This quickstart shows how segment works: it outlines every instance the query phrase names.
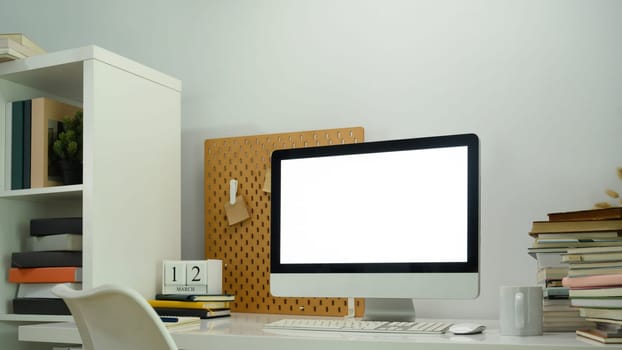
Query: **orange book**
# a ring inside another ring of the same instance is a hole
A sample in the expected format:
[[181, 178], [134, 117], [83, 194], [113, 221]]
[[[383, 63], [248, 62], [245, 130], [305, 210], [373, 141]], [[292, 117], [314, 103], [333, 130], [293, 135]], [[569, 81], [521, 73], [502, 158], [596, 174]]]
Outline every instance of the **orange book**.
[[82, 281], [82, 269], [79, 267], [48, 267], [26, 268], [15, 268], [13, 267], [9, 269], [8, 282], [15, 283], [57, 283], [80, 282]]

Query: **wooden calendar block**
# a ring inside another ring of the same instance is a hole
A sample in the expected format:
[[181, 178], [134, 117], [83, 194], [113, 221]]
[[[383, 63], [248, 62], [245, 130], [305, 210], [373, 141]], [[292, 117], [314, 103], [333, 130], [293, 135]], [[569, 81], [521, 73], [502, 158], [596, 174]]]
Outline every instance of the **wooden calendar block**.
[[222, 260], [209, 259], [207, 260], [167, 260], [163, 262], [163, 277], [162, 294], [222, 294]]

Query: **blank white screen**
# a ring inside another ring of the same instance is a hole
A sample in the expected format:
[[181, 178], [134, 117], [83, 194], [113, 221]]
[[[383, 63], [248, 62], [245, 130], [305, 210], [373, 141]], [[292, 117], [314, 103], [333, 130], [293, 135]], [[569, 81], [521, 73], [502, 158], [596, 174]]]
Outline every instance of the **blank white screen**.
[[281, 263], [287, 264], [328, 263], [392, 263], [423, 262], [465, 262], [467, 258], [467, 146], [454, 147], [284, 160], [281, 165]]

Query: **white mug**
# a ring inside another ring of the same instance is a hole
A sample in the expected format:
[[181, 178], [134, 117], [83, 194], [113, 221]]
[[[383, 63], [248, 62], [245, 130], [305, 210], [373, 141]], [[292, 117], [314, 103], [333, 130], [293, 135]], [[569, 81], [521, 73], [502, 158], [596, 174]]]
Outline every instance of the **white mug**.
[[543, 311], [543, 291], [541, 286], [504, 286], [500, 288], [500, 335], [527, 336], [542, 335]]

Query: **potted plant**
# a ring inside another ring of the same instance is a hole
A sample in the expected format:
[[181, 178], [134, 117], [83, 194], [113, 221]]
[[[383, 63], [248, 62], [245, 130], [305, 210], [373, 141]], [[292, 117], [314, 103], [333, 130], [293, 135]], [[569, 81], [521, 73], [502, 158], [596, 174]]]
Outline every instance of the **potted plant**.
[[72, 184], [77, 184], [82, 183], [82, 156], [83, 134], [83, 112], [78, 110], [72, 118], [66, 116], [63, 119], [62, 128], [53, 144], [53, 150], [56, 156], [58, 156], [63, 175], [63, 183], [67, 185]]

